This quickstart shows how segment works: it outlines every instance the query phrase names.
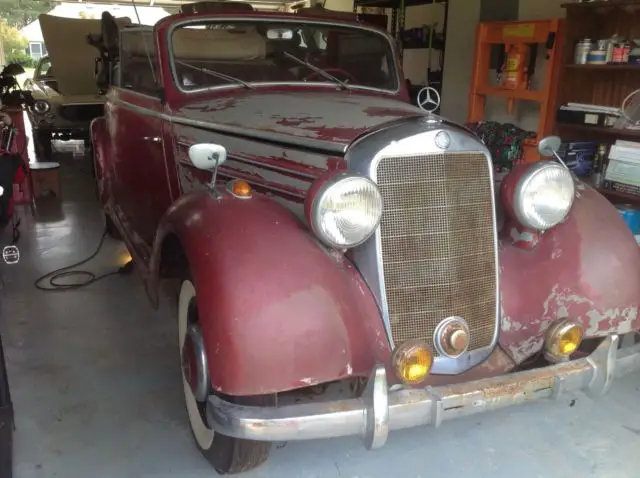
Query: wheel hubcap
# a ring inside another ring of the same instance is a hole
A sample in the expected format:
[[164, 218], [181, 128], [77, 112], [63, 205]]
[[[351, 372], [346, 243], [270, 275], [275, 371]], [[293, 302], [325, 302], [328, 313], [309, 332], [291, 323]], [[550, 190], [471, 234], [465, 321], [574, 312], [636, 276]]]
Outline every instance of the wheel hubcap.
[[200, 327], [196, 324], [189, 324], [187, 327], [187, 332], [182, 349], [181, 356], [182, 368], [185, 379], [190, 387], [195, 399], [199, 402], [205, 401], [209, 391], [209, 380], [207, 360], [204, 347], [204, 343]]
[[[201, 333], [197, 323], [197, 309], [195, 305], [196, 290], [190, 280], [185, 280], [182, 284], [179, 296], [178, 315], [178, 328], [179, 346], [182, 374], [182, 380], [186, 407], [192, 432], [199, 448], [203, 450], [209, 450], [213, 444], [215, 433], [208, 425], [206, 418], [206, 392], [203, 399], [199, 401], [195, 398], [194, 388], [197, 389], [200, 383], [204, 383], [208, 387], [204, 390], [208, 392], [209, 382], [207, 360], [198, 360], [199, 356], [205, 357]], [[195, 365], [195, 377], [199, 376], [198, 370], [202, 370], [206, 373], [206, 380], [191, 380], [184, 372], [188, 367], [190, 375], [193, 369], [191, 364]], [[202, 368], [198, 369], [198, 363]], [[193, 357], [187, 360], [186, 357]], [[198, 355], [201, 350], [202, 355]], [[191, 344], [185, 346], [189, 342]], [[196, 384], [195, 388], [192, 384]]]

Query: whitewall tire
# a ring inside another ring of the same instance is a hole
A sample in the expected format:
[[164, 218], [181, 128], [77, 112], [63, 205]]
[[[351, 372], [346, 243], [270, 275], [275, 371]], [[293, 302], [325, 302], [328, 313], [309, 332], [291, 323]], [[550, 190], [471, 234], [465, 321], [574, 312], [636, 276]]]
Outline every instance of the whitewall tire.
[[[271, 443], [237, 439], [216, 433], [208, 424], [206, 418], [206, 395], [213, 393], [210, 385], [208, 362], [201, 331], [196, 303], [196, 287], [188, 275], [181, 283], [178, 299], [178, 332], [182, 382], [184, 392], [185, 404], [191, 431], [198, 449], [219, 474], [232, 474], [245, 472], [262, 464], [268, 458]], [[262, 405], [270, 403], [269, 397], [260, 397], [245, 404]], [[232, 400], [238, 404], [246, 401], [225, 396], [225, 400]], [[206, 382], [203, 396], [203, 386]]]
[[[207, 449], [211, 448], [214, 438], [214, 431], [206, 424], [201, 412], [202, 405], [197, 402], [191, 387], [185, 375], [184, 367], [181, 367], [183, 387], [186, 407], [192, 432], [197, 443], [201, 449]], [[189, 320], [189, 310], [195, 298], [195, 288], [190, 280], [185, 280], [182, 284], [179, 297], [178, 327], [179, 335], [179, 348], [181, 355], [187, 335], [187, 328]]]

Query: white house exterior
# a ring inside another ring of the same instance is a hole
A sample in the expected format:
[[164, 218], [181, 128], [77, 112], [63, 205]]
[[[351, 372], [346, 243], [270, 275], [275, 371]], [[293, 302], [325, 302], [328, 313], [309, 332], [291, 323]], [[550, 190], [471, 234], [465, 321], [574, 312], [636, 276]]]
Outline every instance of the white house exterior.
[[[169, 15], [167, 11], [160, 7], [156, 7], [137, 5], [135, 11], [131, 4], [127, 5], [74, 2], [60, 3], [47, 14], [51, 15], [69, 18], [92, 18], [99, 19], [103, 11], [109, 11], [114, 17], [129, 17], [133, 23], [140, 23], [146, 25], [153, 25], [163, 18]], [[20, 32], [29, 41], [27, 53], [36, 60], [47, 54], [46, 48], [38, 19], [22, 28]]]

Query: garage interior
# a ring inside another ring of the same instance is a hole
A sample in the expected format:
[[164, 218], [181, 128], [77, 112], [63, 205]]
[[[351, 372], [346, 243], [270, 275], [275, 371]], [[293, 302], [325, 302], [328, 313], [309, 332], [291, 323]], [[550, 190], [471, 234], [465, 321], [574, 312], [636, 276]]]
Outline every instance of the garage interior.
[[[213, 477], [215, 473], [193, 445], [180, 384], [180, 362], [176, 344], [175, 299], [163, 290], [159, 311], [150, 307], [142, 282], [128, 266], [131, 257], [123, 243], [104, 235], [105, 224], [96, 193], [91, 150], [78, 141], [54, 141], [52, 161], [59, 163], [59, 196], [45, 196], [16, 206], [15, 214], [19, 221], [19, 262], [1, 265], [0, 325], [15, 416], [14, 449], [14, 476], [18, 478]], [[404, 44], [402, 63], [414, 103], [421, 87], [432, 86], [441, 93], [440, 114], [451, 121], [467, 125], [481, 135], [505, 135], [488, 146], [496, 156], [496, 178], [507, 173], [518, 161], [537, 162], [537, 144], [542, 137], [557, 133], [565, 143], [561, 156], [577, 176], [591, 183], [618, 208], [640, 243], [636, 214], [640, 216], [640, 166], [636, 177], [606, 176], [607, 165], [616, 160], [611, 146], [626, 141], [640, 143], [639, 127], [626, 129], [610, 121], [610, 111], [571, 107], [569, 103], [592, 103], [619, 107], [640, 81], [640, 39], [619, 65], [575, 61], [573, 45], [586, 37], [577, 20], [600, 14], [595, 6], [563, 6], [570, 0], [396, 0], [354, 0], [360, 13], [387, 16], [389, 30]], [[640, 466], [640, 412], [640, 372], [616, 381], [608, 395], [594, 399], [580, 393], [553, 401], [543, 401], [446, 422], [438, 430], [419, 428], [392, 432], [385, 447], [374, 452], [365, 451], [358, 437], [274, 444], [269, 461], [241, 477], [360, 478], [433, 476], [546, 478], [578, 476], [638, 478]], [[527, 52], [538, 64], [526, 93], [502, 89], [495, 70], [505, 62], [505, 55], [489, 44], [480, 49], [477, 26], [481, 22], [515, 22], [545, 25], [545, 38], [555, 39]], [[87, 286], [38, 290], [35, 279], [89, 258], [72, 270], [88, 271], [84, 276], [57, 277], [58, 284], [98, 278]], [[352, 0], [325, 0], [324, 9], [353, 12]], [[135, 1], [137, 5], [177, 8], [184, 2], [167, 0]], [[626, 114], [640, 124], [640, 100], [627, 101]], [[28, 158], [37, 168], [37, 155], [28, 123]], [[258, 10], [275, 10], [282, 5], [276, 1], [251, 2]], [[579, 89], [584, 82], [603, 85], [600, 96]], [[640, 37], [639, 27], [627, 26], [628, 37], [618, 40], [621, 44]], [[505, 154], [503, 137], [517, 137], [515, 149]], [[640, 2], [618, 2], [637, 7], [628, 12], [640, 21]], [[4, 228], [2, 244], [10, 243], [11, 228]], [[595, 114], [598, 124], [588, 123]]]

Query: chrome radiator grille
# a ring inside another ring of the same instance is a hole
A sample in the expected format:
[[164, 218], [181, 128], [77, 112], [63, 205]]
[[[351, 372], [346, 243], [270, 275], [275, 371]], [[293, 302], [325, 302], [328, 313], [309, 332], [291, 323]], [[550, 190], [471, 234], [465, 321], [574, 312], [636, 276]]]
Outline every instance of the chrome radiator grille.
[[382, 262], [392, 337], [396, 346], [410, 339], [423, 339], [433, 346], [433, 332], [440, 321], [451, 316], [461, 316], [468, 322], [471, 335], [469, 351], [491, 345], [496, 323], [496, 254], [494, 242], [495, 235], [490, 168], [486, 157], [481, 153], [448, 153], [381, 159], [377, 171], [377, 180], [384, 202], [384, 210], [380, 225]]

